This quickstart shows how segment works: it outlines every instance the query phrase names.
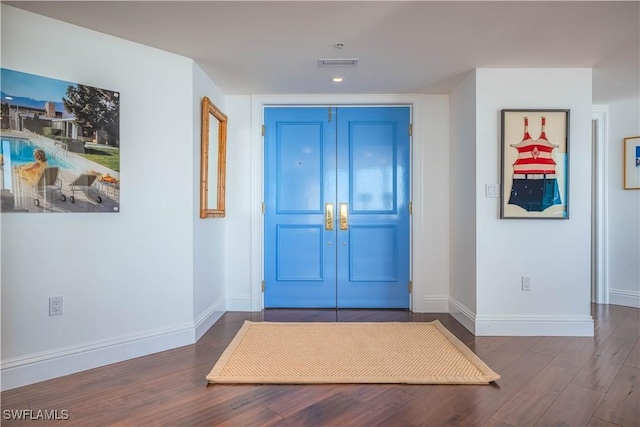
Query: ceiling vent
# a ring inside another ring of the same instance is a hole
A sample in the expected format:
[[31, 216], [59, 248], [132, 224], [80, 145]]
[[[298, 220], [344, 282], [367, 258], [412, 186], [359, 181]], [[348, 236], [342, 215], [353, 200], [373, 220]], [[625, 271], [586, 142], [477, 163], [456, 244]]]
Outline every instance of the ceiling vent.
[[353, 67], [357, 66], [359, 60], [356, 58], [340, 58], [336, 59], [318, 59], [318, 67]]

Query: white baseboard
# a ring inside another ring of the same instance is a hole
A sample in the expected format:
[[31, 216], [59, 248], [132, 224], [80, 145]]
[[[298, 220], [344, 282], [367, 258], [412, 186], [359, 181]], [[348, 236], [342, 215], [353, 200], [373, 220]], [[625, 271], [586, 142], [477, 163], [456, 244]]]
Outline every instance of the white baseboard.
[[624, 290], [609, 288], [609, 304], [618, 305], [636, 308], [640, 308], [640, 292]]
[[473, 334], [476, 335], [476, 318], [475, 313], [460, 302], [453, 298], [449, 296], [448, 306], [448, 310], [450, 315], [451, 315], [467, 329]]
[[173, 327], [157, 329], [135, 334], [124, 335], [119, 337], [77, 345], [5, 360], [1, 361], [0, 379], [2, 391], [11, 389], [59, 377], [114, 363], [171, 349], [194, 343], [194, 323], [185, 323]]
[[481, 316], [477, 315], [463, 304], [453, 298], [449, 298], [449, 313], [467, 329], [476, 336], [594, 336], [594, 323], [591, 316]]
[[245, 311], [249, 312], [253, 311], [252, 308], [252, 301], [250, 295], [229, 295], [226, 299], [226, 311]]
[[449, 313], [449, 299], [448, 295], [427, 295], [422, 298], [422, 309], [418, 312], [425, 313]]
[[119, 362], [191, 344], [197, 341], [224, 314], [225, 300], [221, 299], [209, 307], [195, 319], [193, 324], [185, 324], [107, 339], [6, 360], [2, 360], [0, 372], [0, 389], [3, 391]]
[[224, 313], [225, 300], [222, 299], [213, 304], [197, 317], [193, 323], [187, 323], [167, 328], [163, 328], [77, 345], [5, 360], [1, 361], [0, 380], [2, 391], [11, 389], [107, 365], [195, 343]]
[[476, 316], [476, 336], [585, 336], [587, 337], [594, 336], [594, 323], [591, 316]]
[[213, 325], [216, 321], [220, 319], [225, 312], [225, 299], [220, 299], [209, 307], [209, 308], [202, 313], [194, 320], [195, 328], [195, 341], [197, 342]]

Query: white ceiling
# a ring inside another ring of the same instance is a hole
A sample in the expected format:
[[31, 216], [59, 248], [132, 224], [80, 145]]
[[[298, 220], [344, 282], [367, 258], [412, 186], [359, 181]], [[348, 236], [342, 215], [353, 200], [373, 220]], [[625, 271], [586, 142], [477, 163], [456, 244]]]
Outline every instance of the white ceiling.
[[[581, 67], [594, 68], [594, 103], [607, 103], [621, 99], [638, 98], [640, 89], [640, 1], [550, 1], [546, 2], [502, 1], [407, 1], [103, 1], [2, 1], [9, 5], [188, 57], [193, 58], [226, 94], [361, 93], [448, 93], [473, 68], [518, 68]], [[356, 68], [319, 68], [317, 58], [352, 58], [360, 58]], [[337, 74], [346, 80], [338, 85], [329, 80]], [[342, 50], [334, 47], [338, 41], [346, 44]]]

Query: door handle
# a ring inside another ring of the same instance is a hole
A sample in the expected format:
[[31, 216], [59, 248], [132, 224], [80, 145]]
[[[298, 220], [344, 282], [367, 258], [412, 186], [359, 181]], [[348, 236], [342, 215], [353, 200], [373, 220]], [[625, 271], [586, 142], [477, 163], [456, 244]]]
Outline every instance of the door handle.
[[326, 203], [325, 206], [325, 229], [328, 230], [334, 230], [334, 205], [331, 203]]
[[348, 228], [348, 204], [346, 203], [341, 203], [340, 206], [340, 230], [347, 230]]

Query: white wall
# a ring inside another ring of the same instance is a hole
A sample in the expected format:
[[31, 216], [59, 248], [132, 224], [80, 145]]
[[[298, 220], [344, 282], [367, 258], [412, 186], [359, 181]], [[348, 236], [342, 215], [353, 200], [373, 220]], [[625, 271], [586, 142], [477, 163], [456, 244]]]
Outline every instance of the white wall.
[[609, 127], [608, 144], [606, 153], [608, 174], [607, 189], [607, 217], [608, 253], [607, 282], [609, 290], [609, 303], [617, 304], [640, 308], [640, 190], [624, 190], [622, 169], [623, 161], [623, 138], [640, 135], [640, 101], [636, 98], [635, 100], [623, 101], [609, 105]]
[[[593, 335], [593, 324], [590, 314], [591, 174], [591, 152], [592, 78], [591, 69], [477, 69], [476, 74], [476, 210], [477, 286], [476, 334], [481, 335]], [[570, 109], [569, 162], [569, 220], [517, 220], [499, 219], [498, 199], [485, 198], [484, 184], [499, 182], [500, 150], [500, 110], [505, 108], [518, 109]], [[532, 292], [521, 292], [521, 278], [524, 274], [532, 278]], [[452, 194], [459, 189], [452, 188]]]
[[[194, 149], [198, 137], [194, 133], [194, 73], [192, 60], [2, 5], [2, 67], [40, 75], [119, 91], [121, 95], [121, 212], [112, 214], [2, 214], [2, 356], [2, 385], [5, 389], [194, 342], [194, 269], [193, 265], [195, 208]], [[48, 298], [52, 295], [63, 295], [64, 315], [48, 317]], [[51, 35], [55, 35], [55, 46], [64, 47], [64, 52], [50, 47]], [[202, 276], [199, 263], [195, 274]], [[216, 297], [209, 294], [207, 304]]]
[[450, 313], [473, 332], [475, 328], [476, 301], [477, 297], [476, 280], [477, 233], [476, 226], [476, 93], [476, 72], [474, 71], [452, 92], [450, 102], [450, 130], [451, 134], [449, 163], [450, 169], [449, 201], [450, 217], [449, 237], [450, 241], [449, 262], [450, 286]]
[[450, 218], [449, 197], [449, 95], [424, 95], [414, 106], [414, 134], [412, 156], [412, 198], [414, 205], [412, 220], [412, 246], [413, 250], [412, 269], [412, 276], [414, 284], [413, 303], [413, 312], [449, 312], [449, 224]]
[[191, 198], [193, 229], [193, 301], [194, 317], [196, 325], [196, 339], [199, 339], [224, 312], [225, 308], [225, 268], [227, 261], [225, 247], [225, 231], [227, 218], [209, 218], [203, 219], [199, 218], [200, 200], [200, 181], [201, 141], [202, 99], [206, 96], [222, 111], [226, 113], [225, 96], [197, 64], [193, 62], [193, 84], [192, 119], [193, 141], [192, 175], [193, 187]]
[[251, 124], [251, 96], [228, 96], [227, 101], [228, 111], [230, 118], [228, 131], [229, 141], [227, 149], [227, 225], [228, 229], [225, 242], [225, 250], [227, 258], [226, 285], [227, 309], [231, 311], [251, 311], [251, 271], [249, 267], [251, 263], [251, 214], [252, 188], [251, 173], [252, 167]]

